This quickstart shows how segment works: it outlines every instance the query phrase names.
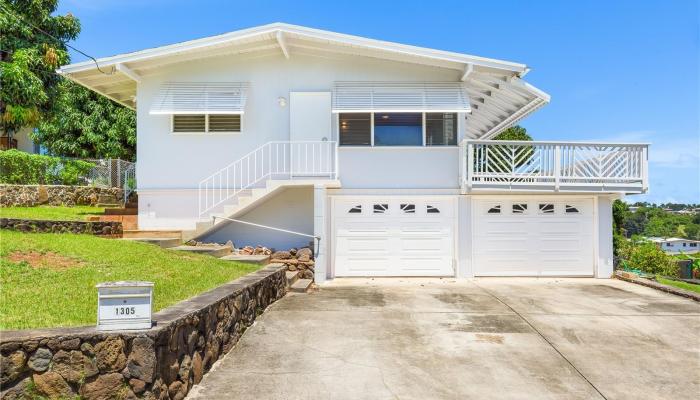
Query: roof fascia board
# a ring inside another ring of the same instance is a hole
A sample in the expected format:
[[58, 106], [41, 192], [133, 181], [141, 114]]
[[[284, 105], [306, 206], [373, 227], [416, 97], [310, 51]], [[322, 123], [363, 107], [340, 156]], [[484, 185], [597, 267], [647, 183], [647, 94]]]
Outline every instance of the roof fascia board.
[[[385, 51], [405, 54], [418, 57], [423, 57], [462, 63], [505, 70], [520, 74], [527, 70], [527, 65], [469, 55], [383, 41], [286, 24], [275, 23], [268, 25], [246, 29], [215, 36], [124, 54], [101, 58], [96, 61], [102, 66], [139, 61], [150, 58], [154, 58], [215, 45], [224, 44], [231, 41], [242, 40], [265, 34], [274, 34], [278, 31], [283, 33], [296, 34], [313, 38]], [[94, 62], [90, 61], [66, 65], [60, 69], [64, 73], [76, 73], [94, 68]]]

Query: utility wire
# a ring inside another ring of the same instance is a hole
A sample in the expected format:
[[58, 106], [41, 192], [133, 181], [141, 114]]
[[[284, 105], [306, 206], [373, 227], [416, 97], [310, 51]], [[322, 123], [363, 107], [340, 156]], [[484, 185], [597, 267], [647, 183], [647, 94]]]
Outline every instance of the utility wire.
[[0, 10], [4, 11], [8, 15], [14, 17], [18, 21], [27, 25], [58, 42], [69, 48], [90, 59], [94, 62], [98, 71], [103, 74], [108, 75], [113, 75], [115, 72], [114, 68], [109, 73], [102, 70], [99, 65], [98, 61], [93, 57], [82, 51], [76, 48], [60, 39], [59, 39], [38, 27], [30, 23], [23, 18], [7, 8], [4, 4], [0, 3]]

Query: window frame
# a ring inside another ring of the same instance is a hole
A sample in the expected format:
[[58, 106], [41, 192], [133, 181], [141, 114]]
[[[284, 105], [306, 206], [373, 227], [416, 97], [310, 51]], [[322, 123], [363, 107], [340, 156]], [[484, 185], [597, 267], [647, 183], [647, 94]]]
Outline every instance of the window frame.
[[[196, 131], [186, 132], [178, 132], [174, 131], [175, 121], [175, 117], [181, 115], [203, 115], [201, 114], [170, 114], [170, 135], [206, 135], [210, 136], [223, 135], [238, 135], [242, 133], [244, 128], [243, 121], [244, 121], [243, 114], [220, 114], [214, 113], [210, 114], [203, 114], [205, 117], [205, 130], [201, 132]], [[238, 115], [240, 119], [240, 127], [239, 131], [215, 131], [213, 132], [209, 131], [209, 115]]]
[[[458, 112], [450, 113], [456, 115], [457, 135], [456, 140], [456, 144], [452, 145], [427, 145], [427, 122], [426, 118], [428, 113], [436, 113], [427, 111], [421, 112], [406, 112], [409, 113], [418, 113], [422, 114], [422, 145], [389, 145], [375, 146], [375, 114], [383, 112], [370, 111], [370, 145], [341, 145], [340, 142], [341, 141], [340, 137], [341, 133], [340, 128], [340, 113], [336, 113], [335, 123], [336, 127], [338, 146], [344, 148], [370, 148], [393, 149], [428, 148], [441, 149], [459, 148], [460, 133], [463, 126], [460, 122], [463, 113]], [[386, 111], [386, 113], [402, 113], [400, 112]], [[363, 112], [359, 114], [365, 114], [368, 112]], [[351, 113], [341, 113], [344, 114], [353, 114]]]

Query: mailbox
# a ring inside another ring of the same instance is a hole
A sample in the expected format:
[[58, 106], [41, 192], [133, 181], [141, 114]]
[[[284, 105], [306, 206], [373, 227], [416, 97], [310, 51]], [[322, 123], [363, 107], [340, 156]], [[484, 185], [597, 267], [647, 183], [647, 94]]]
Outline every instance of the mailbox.
[[98, 305], [97, 330], [124, 330], [151, 329], [152, 299], [153, 283], [137, 281], [120, 281], [118, 282], [107, 282], [96, 285], [98, 292]]

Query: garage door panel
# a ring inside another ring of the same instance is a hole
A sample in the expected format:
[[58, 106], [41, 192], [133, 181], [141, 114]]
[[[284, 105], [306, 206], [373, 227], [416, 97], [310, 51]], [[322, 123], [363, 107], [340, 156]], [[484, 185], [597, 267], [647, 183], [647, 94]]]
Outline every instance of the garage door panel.
[[[556, 276], [593, 276], [593, 240], [592, 199], [582, 199], [565, 200], [540, 198], [524, 198], [515, 200], [476, 199], [476, 212], [473, 216], [475, 226], [474, 243], [474, 265], [475, 275], [486, 276]], [[514, 212], [512, 204], [527, 204], [527, 209], [520, 214]], [[540, 204], [554, 204], [554, 212], [541, 212]], [[500, 213], [487, 213], [497, 205], [500, 205]]]
[[[366, 198], [359, 197], [349, 200], [336, 201], [333, 209], [334, 227], [335, 231], [334, 244], [335, 276], [450, 276], [454, 274], [452, 263], [454, 256], [454, 217], [454, 200], [428, 200], [416, 197]], [[348, 209], [362, 204], [362, 213], [348, 214]], [[381, 204], [382, 213], [374, 213], [374, 204]], [[407, 214], [405, 204], [411, 204], [413, 212]], [[363, 255], [377, 255], [381, 258], [359, 257]]]

